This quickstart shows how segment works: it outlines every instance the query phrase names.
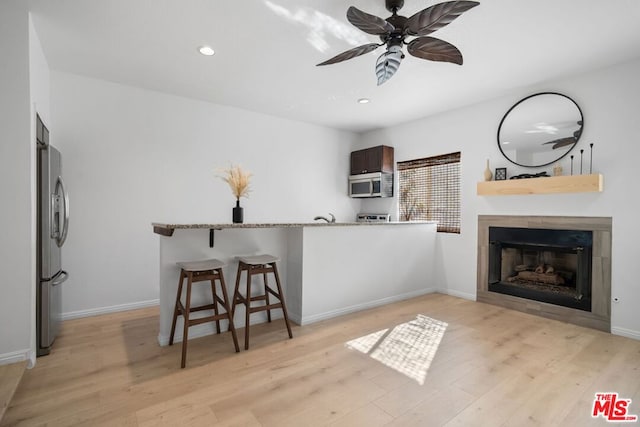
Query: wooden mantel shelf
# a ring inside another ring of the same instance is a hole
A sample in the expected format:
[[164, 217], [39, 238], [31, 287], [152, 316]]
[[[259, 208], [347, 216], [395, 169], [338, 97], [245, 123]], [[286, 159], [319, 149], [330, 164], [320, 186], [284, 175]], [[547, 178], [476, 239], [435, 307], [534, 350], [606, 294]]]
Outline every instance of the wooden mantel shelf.
[[477, 187], [477, 194], [483, 196], [506, 195], [541, 194], [562, 193], [603, 192], [603, 176], [600, 174], [561, 176], [495, 181], [478, 182]]

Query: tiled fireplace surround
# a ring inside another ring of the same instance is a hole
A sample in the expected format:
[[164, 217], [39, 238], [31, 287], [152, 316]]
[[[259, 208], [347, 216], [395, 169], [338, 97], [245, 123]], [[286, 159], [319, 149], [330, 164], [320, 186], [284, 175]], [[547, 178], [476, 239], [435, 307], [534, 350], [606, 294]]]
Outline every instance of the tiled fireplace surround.
[[[608, 217], [535, 216], [515, 216], [482, 215], [478, 217], [478, 242], [477, 299], [479, 301], [562, 321], [610, 332], [611, 316], [610, 312], [611, 290], [611, 241], [612, 219]], [[489, 274], [489, 227], [505, 227], [555, 230], [584, 230], [593, 232], [592, 268], [591, 272], [592, 296], [591, 311], [586, 311], [499, 293], [488, 290]]]

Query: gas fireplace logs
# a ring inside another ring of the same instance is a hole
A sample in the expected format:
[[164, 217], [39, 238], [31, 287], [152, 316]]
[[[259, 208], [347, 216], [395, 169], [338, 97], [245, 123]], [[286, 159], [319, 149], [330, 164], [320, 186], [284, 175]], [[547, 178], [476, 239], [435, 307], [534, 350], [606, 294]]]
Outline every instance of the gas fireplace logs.
[[557, 285], [565, 285], [565, 279], [560, 272], [555, 272], [554, 266], [548, 265], [539, 265], [535, 267], [524, 265], [517, 265], [514, 269], [517, 274], [508, 278], [507, 277], [507, 282], [527, 281]]
[[556, 273], [549, 274], [543, 273], [538, 273], [530, 271], [521, 271], [515, 276], [510, 277], [507, 279], [510, 283], [519, 280], [517, 279], [522, 279], [527, 281], [538, 282], [557, 285], [562, 285], [566, 282], [563, 277]]

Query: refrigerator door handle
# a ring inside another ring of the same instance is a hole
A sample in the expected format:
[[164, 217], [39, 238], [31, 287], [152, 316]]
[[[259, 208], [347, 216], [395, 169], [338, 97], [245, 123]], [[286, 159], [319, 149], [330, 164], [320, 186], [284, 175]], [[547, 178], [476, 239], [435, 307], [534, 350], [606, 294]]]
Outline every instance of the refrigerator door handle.
[[68, 232], [69, 218], [70, 211], [69, 210], [69, 199], [68, 194], [66, 191], [62, 177], [58, 176], [57, 181], [56, 187], [59, 185], [62, 195], [64, 205], [63, 220], [63, 227], [56, 240], [59, 247], [62, 247], [67, 237]]
[[57, 286], [61, 284], [66, 281], [69, 277], [69, 275], [66, 271], [62, 270], [58, 276], [52, 281], [51, 285], [53, 286]]

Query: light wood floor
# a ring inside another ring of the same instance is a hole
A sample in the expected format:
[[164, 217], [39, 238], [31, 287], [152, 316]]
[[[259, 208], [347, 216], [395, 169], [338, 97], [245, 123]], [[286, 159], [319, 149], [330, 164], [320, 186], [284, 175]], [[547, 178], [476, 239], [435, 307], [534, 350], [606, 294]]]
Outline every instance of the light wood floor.
[[[441, 426], [606, 425], [605, 420], [590, 417], [595, 392], [618, 392], [621, 397], [633, 399], [629, 412], [640, 415], [640, 342], [497, 307], [438, 294], [430, 295], [294, 329], [294, 340], [288, 340], [282, 320], [252, 328], [251, 349], [235, 354], [228, 333], [191, 340], [186, 369], [180, 370], [180, 346], [160, 348], [157, 343], [158, 309], [145, 309], [65, 322], [52, 354], [38, 359], [36, 368], [27, 371], [0, 425], [225, 426], [237, 425], [256, 426]], [[418, 313], [449, 323], [423, 385], [344, 345], [347, 341], [412, 320]]]
[[26, 361], [14, 363], [0, 366], [0, 421], [2, 419], [10, 401], [11, 401], [25, 371], [27, 365]]

